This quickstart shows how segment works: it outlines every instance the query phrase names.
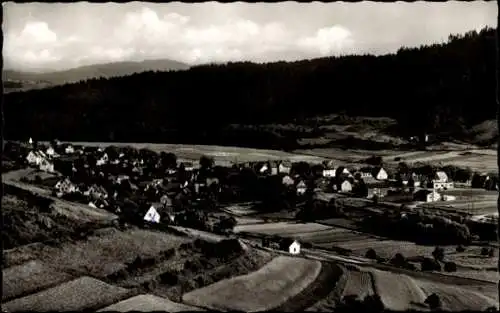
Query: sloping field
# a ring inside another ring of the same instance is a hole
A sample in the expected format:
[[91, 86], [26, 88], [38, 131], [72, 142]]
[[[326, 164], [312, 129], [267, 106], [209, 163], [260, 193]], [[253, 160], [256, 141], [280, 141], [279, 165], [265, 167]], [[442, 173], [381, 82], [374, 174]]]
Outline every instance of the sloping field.
[[91, 142], [73, 142], [73, 144], [87, 146], [105, 147], [110, 145], [117, 146], [131, 146], [139, 149], [146, 148], [156, 152], [171, 152], [177, 155], [178, 159], [198, 160], [203, 155], [214, 157], [215, 161], [225, 164], [228, 162], [247, 162], [263, 160], [263, 161], [272, 160], [283, 160], [287, 159], [292, 161], [321, 162], [323, 158], [307, 155], [293, 154], [276, 150], [271, 150], [247, 148], [204, 145], [191, 145], [169, 144], [135, 143], [119, 143], [111, 142], [107, 143]]
[[401, 274], [396, 274], [380, 270], [372, 269], [371, 271], [375, 284], [375, 291], [380, 297], [385, 307], [391, 310], [401, 311], [414, 308], [414, 304], [420, 304], [425, 303], [426, 295], [419, 287], [411, 277]]
[[186, 305], [179, 303], [174, 302], [168, 299], [149, 294], [144, 295], [139, 295], [122, 301], [109, 306], [105, 308], [98, 311], [99, 312], [104, 311], [127, 312], [131, 311], [148, 312], [158, 311], [169, 312], [197, 311], [204, 311], [200, 308]]
[[89, 310], [112, 304], [125, 298], [131, 295], [131, 291], [126, 289], [110, 285], [90, 277], [82, 277], [57, 286], [25, 297], [16, 299], [3, 304], [2, 307], [9, 312], [24, 311], [78, 311], [87, 309]]
[[83, 273], [88, 273], [93, 276], [98, 277], [104, 277], [124, 267], [124, 263], [132, 261], [139, 255], [145, 258], [158, 255], [159, 252], [165, 251], [171, 248], [175, 248], [186, 242], [191, 241], [191, 239], [186, 237], [181, 237], [166, 233], [161, 232], [137, 229], [130, 229], [126, 231], [120, 231], [113, 228], [100, 230], [89, 237], [84, 241], [80, 241], [75, 243], [67, 242], [59, 246], [41, 246], [37, 245], [31, 246], [21, 247], [4, 255], [6, 263], [15, 263], [16, 259], [38, 259], [47, 264], [51, 264], [64, 271]]
[[227, 279], [197, 290], [188, 293], [183, 296], [183, 302], [192, 305], [217, 310], [235, 310], [247, 312], [263, 311], [275, 308], [284, 303], [290, 298], [298, 294], [317, 279], [321, 269], [321, 262], [298, 258], [279, 256], [267, 264], [259, 270], [250, 274]]
[[360, 240], [367, 240], [371, 237], [368, 235], [358, 233], [347, 230], [337, 229], [333, 228], [327, 230], [315, 232], [297, 234], [297, 237], [301, 238], [302, 240], [307, 241], [320, 246], [328, 246], [337, 245], [348, 242]]
[[347, 281], [345, 287], [343, 291], [342, 296], [356, 295], [359, 299], [363, 299], [367, 296], [374, 295], [375, 293], [373, 286], [372, 276], [370, 272], [358, 270], [351, 269], [347, 271]]
[[261, 219], [257, 218], [239, 217], [235, 217], [236, 221], [237, 221], [237, 225], [241, 225], [258, 224], [265, 223], [265, 221]]
[[331, 289], [329, 294], [325, 297], [321, 299], [308, 308], [307, 307], [306, 311], [311, 312], [325, 312], [332, 311], [338, 304], [340, 302], [349, 277], [349, 270], [344, 267], [344, 265], [337, 265], [342, 272], [336, 283], [334, 288]]
[[324, 299], [336, 288], [337, 284], [344, 273], [344, 268], [334, 263], [326, 262], [322, 263], [321, 270], [316, 280], [298, 294], [290, 298], [283, 304], [273, 310], [280, 312], [293, 312], [303, 310], [315, 304], [315, 303]]
[[26, 294], [35, 292], [58, 284], [69, 280], [74, 277], [66, 273], [54, 269], [38, 261], [30, 261], [20, 265], [7, 268], [2, 270], [2, 301], [6, 301]]
[[331, 227], [315, 223], [298, 223], [278, 222], [276, 223], [255, 224], [249, 225], [238, 225], [234, 228], [234, 232], [249, 232], [270, 235], [282, 235], [297, 234], [305, 232], [310, 232], [323, 230], [332, 228]]
[[496, 306], [498, 305], [497, 301], [477, 292], [453, 286], [421, 281], [415, 281], [427, 296], [433, 293], [438, 294], [441, 300], [443, 310], [457, 311], [472, 310], [477, 310], [482, 311], [491, 306]]
[[238, 216], [242, 216], [258, 213], [258, 211], [254, 210], [253, 210], [249, 207], [235, 205], [233, 206], [229, 206], [222, 209], [228, 213], [233, 214]]

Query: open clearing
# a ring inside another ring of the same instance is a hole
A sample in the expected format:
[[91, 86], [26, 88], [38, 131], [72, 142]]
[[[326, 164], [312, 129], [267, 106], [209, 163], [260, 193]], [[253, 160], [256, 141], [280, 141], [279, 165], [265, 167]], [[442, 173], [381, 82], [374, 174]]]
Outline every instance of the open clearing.
[[3, 304], [2, 307], [9, 312], [24, 311], [76, 311], [97, 309], [100, 306], [106, 306], [121, 300], [131, 295], [133, 291], [110, 285], [96, 279], [88, 277], [82, 277], [57, 286], [25, 297], [16, 299]]
[[414, 307], [415, 304], [424, 304], [427, 295], [422, 291], [411, 277], [401, 274], [396, 274], [379, 270], [373, 269], [371, 271], [375, 284], [376, 293], [380, 296], [384, 305], [387, 309], [399, 311], [406, 310]]
[[305, 288], [315, 281], [319, 274], [321, 269], [321, 262], [291, 257], [280, 256], [274, 259], [261, 269], [253, 273], [224, 280], [200, 289], [188, 293], [183, 296], [183, 302], [193, 305], [216, 310], [235, 310], [247, 312], [263, 311], [275, 308], [284, 303], [290, 298], [298, 294]]
[[438, 294], [441, 300], [443, 309], [453, 311], [475, 310], [482, 311], [489, 307], [498, 305], [497, 301], [477, 292], [453, 286], [439, 284], [435, 283], [416, 281], [419, 286], [426, 296], [434, 293]]
[[47, 265], [37, 261], [30, 261], [20, 265], [7, 268], [2, 270], [2, 302], [30, 293], [36, 292], [46, 288], [54, 286], [63, 282], [68, 281], [73, 278], [71, 275], [54, 269]]
[[158, 311], [171, 312], [196, 311], [202, 311], [202, 309], [171, 301], [168, 299], [148, 294], [146, 295], [138, 295], [107, 307], [98, 311], [99, 312], [104, 311], [127, 312], [131, 311], [148, 312]]

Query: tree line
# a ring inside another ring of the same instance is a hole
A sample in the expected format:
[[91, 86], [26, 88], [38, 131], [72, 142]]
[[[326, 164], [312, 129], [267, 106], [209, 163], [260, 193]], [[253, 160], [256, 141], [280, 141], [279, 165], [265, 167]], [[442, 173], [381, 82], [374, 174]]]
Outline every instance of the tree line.
[[[214, 144], [293, 149], [298, 142], [288, 134], [259, 129], [258, 125], [279, 122], [297, 122], [307, 117], [341, 112], [348, 115], [381, 116], [395, 118], [399, 125], [394, 131], [401, 135], [429, 132], [453, 134], [461, 132], [471, 126], [496, 116], [495, 93], [495, 29], [485, 28], [478, 32], [472, 31], [462, 35], [451, 35], [446, 43], [401, 49], [396, 53], [379, 56], [367, 55], [354, 55], [288, 62], [258, 64], [247, 62], [197, 66], [185, 71], [167, 72], [147, 72], [124, 77], [93, 79], [46, 89], [5, 94], [5, 136], [10, 139], [23, 139], [36, 134], [39, 139], [59, 138], [63, 140], [97, 141], [158, 142]], [[253, 127], [240, 127], [236, 125], [252, 125]]]

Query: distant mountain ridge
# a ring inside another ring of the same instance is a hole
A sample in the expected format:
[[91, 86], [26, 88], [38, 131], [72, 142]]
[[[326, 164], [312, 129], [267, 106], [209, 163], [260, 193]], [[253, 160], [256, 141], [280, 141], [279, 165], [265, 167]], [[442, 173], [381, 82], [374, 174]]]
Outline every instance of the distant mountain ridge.
[[13, 91], [34, 89], [47, 87], [69, 83], [95, 78], [105, 78], [125, 76], [147, 71], [165, 71], [188, 70], [190, 66], [181, 62], [165, 59], [158, 60], [147, 60], [136, 62], [131, 61], [89, 65], [62, 71], [49, 72], [43, 73], [29, 72], [25, 72], [13, 70], [4, 70], [2, 76], [4, 83], [5, 92]]

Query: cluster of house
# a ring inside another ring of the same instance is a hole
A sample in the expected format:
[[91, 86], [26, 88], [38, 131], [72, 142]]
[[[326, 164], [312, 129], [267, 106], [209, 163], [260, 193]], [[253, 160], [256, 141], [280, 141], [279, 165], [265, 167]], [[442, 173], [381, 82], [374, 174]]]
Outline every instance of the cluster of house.
[[[109, 209], [120, 213], [123, 209], [123, 199], [131, 195], [142, 203], [148, 203], [144, 217], [149, 220], [156, 221], [163, 215], [170, 220], [174, 219], [173, 207], [208, 197], [221, 192], [223, 188], [232, 184], [230, 177], [239, 175], [243, 169], [251, 169], [256, 175], [261, 177], [278, 175], [283, 185], [296, 190], [297, 195], [303, 195], [309, 190], [318, 190], [350, 194], [355, 196], [368, 197], [374, 196], [383, 197], [392, 188], [413, 188], [415, 200], [428, 202], [454, 199], [450, 196], [441, 196], [438, 191], [453, 188], [454, 184], [443, 171], [436, 171], [432, 177], [427, 177], [413, 173], [390, 175], [387, 170], [379, 166], [350, 169], [343, 166], [336, 166], [331, 160], [315, 165], [308, 165], [307, 173], [301, 172], [300, 162], [293, 164], [289, 161], [251, 162], [235, 164], [231, 167], [216, 167], [202, 171], [190, 161], [165, 165], [162, 156], [153, 152], [124, 148], [113, 151], [101, 148], [76, 146], [55, 142], [48, 147], [31, 149], [26, 158], [29, 164], [43, 171], [62, 173], [65, 178], [58, 182], [54, 187], [55, 194], [60, 197], [75, 194], [80, 195], [91, 206]], [[356, 193], [363, 185], [365, 192]], [[488, 181], [486, 177], [483, 182]]]

